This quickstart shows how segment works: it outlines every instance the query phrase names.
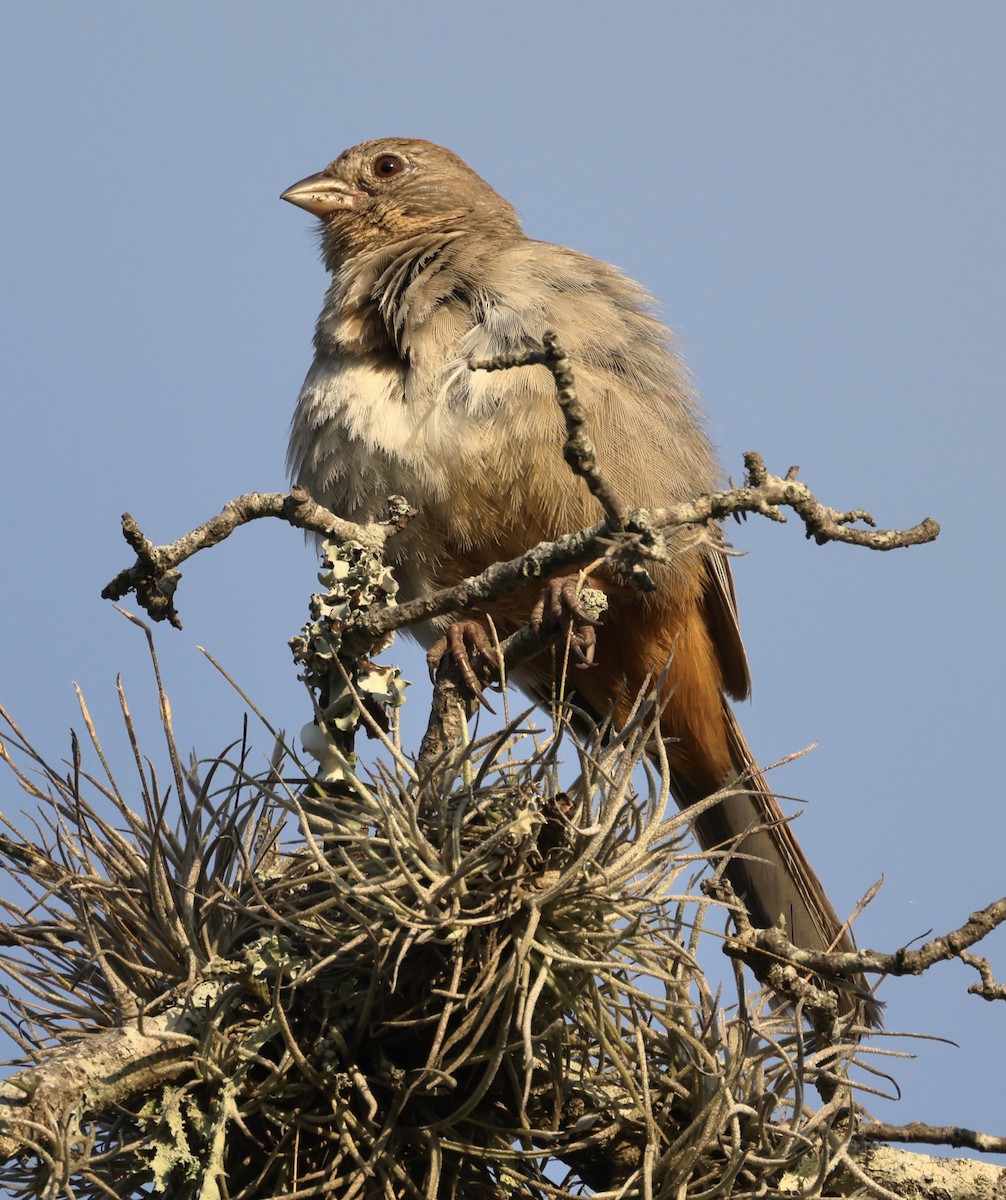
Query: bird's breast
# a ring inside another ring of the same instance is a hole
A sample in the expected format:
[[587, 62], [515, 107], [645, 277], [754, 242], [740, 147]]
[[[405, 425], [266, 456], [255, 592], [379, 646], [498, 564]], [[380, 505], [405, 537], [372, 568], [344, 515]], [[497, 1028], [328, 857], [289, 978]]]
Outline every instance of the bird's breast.
[[471, 464], [484, 459], [487, 428], [480, 407], [466, 402], [470, 374], [464, 364], [425, 373], [387, 356], [318, 356], [301, 391], [292, 427], [290, 455], [291, 472], [316, 498], [349, 519], [366, 520], [382, 515], [388, 495], [401, 495], [423, 511], [456, 494], [459, 480], [471, 479]]

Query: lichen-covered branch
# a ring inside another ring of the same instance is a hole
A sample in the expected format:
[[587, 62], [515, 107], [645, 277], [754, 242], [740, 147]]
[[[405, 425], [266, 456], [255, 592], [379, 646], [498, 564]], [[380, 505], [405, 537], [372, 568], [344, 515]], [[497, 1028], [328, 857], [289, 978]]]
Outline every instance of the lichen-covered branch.
[[[906, 1200], [1001, 1200], [1006, 1186], [1006, 1170], [989, 1162], [939, 1157], [911, 1152], [886, 1145], [866, 1144], [857, 1138], [850, 1146], [847, 1154], [820, 1194], [824, 1197], [871, 1197], [881, 1200], [902, 1197]], [[814, 1195], [821, 1182], [814, 1174], [815, 1164], [811, 1158], [794, 1170], [781, 1176], [776, 1196], [791, 1197]]]
[[853, 952], [824, 952], [801, 949], [789, 941], [780, 929], [757, 929], [748, 925], [724, 947], [731, 956], [743, 959], [750, 953], [765, 953], [787, 962], [802, 970], [845, 978], [859, 974], [890, 975], [920, 975], [936, 963], [962, 957], [964, 951], [983, 939], [994, 929], [1006, 922], [1006, 897], [972, 914], [962, 926], [927, 942], [916, 950], [902, 949], [889, 954], [866, 949]]
[[174, 603], [174, 594], [180, 579], [178, 566], [196, 553], [219, 543], [244, 524], [266, 517], [280, 519], [295, 527], [339, 540], [354, 540], [382, 550], [388, 537], [409, 519], [410, 511], [400, 497], [389, 497], [389, 520], [383, 523], [361, 526], [344, 520], [314, 501], [303, 487], [293, 487], [289, 493], [248, 493], [229, 501], [221, 512], [174, 542], [156, 547], [143, 533], [135, 519], [127, 512], [122, 519], [122, 535], [137, 555], [135, 563], [122, 571], [102, 589], [104, 599], [117, 600], [134, 591], [141, 606], [154, 621], [166, 620], [178, 629], [182, 627]]
[[[840, 541], [882, 551], [933, 541], [940, 525], [930, 518], [907, 530], [878, 530], [866, 509], [840, 511], [820, 503], [791, 467], [782, 478], [768, 472], [760, 455], [752, 451], [744, 455], [746, 478], [743, 486], [705, 495], [672, 507], [629, 510], [607, 480], [586, 426], [586, 415], [577, 397], [572, 364], [553, 333], [547, 333], [542, 347], [470, 363], [472, 369], [496, 370], [539, 363], [547, 366], [555, 378], [557, 400], [566, 422], [565, 458], [572, 471], [584, 480], [606, 516], [597, 526], [531, 548], [519, 558], [496, 565], [454, 587], [425, 595], [384, 614], [369, 614], [358, 622], [359, 649], [396, 629], [495, 600], [524, 586], [528, 580], [544, 579], [598, 558], [617, 560], [619, 572], [645, 591], [654, 587], [646, 568], [647, 561], [666, 557], [663, 535], [681, 527], [705, 528], [731, 516], [750, 513], [785, 522], [784, 507], [793, 510], [803, 523], [808, 537], [818, 542]], [[218, 543], [243, 524], [264, 517], [278, 518], [333, 540], [352, 540], [380, 549], [413, 515], [402, 497], [390, 497], [388, 521], [363, 527], [350, 524], [313, 501], [303, 488], [294, 487], [289, 495], [251, 493], [229, 502], [221, 513], [168, 546], [154, 546], [128, 513], [123, 518], [123, 535], [138, 556], [135, 563], [118, 574], [102, 591], [103, 598], [119, 600], [131, 590], [151, 618], [181, 627], [173, 597], [179, 581], [177, 566], [198, 551]], [[860, 521], [872, 528], [851, 528]]]
[[191, 1074], [198, 1057], [198, 1045], [180, 1030], [188, 1022], [185, 1010], [172, 1014], [146, 1018], [141, 1024], [96, 1031], [40, 1059], [37, 1066], [27, 1068], [0, 1085], [0, 1163], [25, 1152], [27, 1147], [38, 1146], [55, 1158], [63, 1158], [85, 1126], [184, 1074]]

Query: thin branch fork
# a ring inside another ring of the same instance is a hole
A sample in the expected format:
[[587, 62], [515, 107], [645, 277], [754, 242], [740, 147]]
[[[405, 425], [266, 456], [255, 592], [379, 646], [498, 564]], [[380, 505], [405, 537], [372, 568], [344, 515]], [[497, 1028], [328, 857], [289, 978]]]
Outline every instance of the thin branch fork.
[[[792, 468], [784, 478], [769, 473], [757, 452], [744, 455], [749, 474], [744, 486], [713, 493], [667, 508], [630, 510], [622, 530], [614, 529], [607, 521], [550, 542], [542, 542], [517, 558], [494, 565], [478, 575], [392, 608], [360, 618], [357, 627], [363, 641], [374, 640], [387, 633], [434, 617], [469, 609], [517, 591], [531, 579], [543, 579], [598, 558], [629, 556], [660, 557], [652, 547], [658, 533], [681, 527], [701, 527], [739, 513], [759, 514], [783, 522], [782, 508], [792, 508], [803, 520], [808, 536], [819, 542], [840, 541], [881, 550], [926, 543], [938, 536], [939, 524], [930, 518], [905, 531], [849, 528], [851, 521], [873, 519], [862, 510], [843, 512], [821, 504], [804, 483], [795, 480]], [[220, 542], [241, 525], [263, 517], [278, 517], [295, 526], [336, 539], [355, 540], [371, 545], [377, 537], [383, 545], [402, 525], [401, 520], [393, 524], [360, 526], [340, 519], [310, 499], [302, 487], [288, 493], [251, 493], [230, 502], [221, 513], [175, 542], [158, 547], [148, 541], [128, 513], [123, 517], [123, 535], [138, 555], [137, 562], [117, 575], [102, 591], [103, 598], [117, 600], [133, 590], [152, 619], [179, 624], [168, 590], [173, 594], [179, 564], [199, 551]]]
[[[518, 558], [498, 565], [449, 589], [443, 589], [381, 613], [368, 614], [357, 622], [361, 648], [398, 628], [500, 598], [522, 587], [530, 579], [543, 579], [597, 558], [618, 558], [620, 569], [645, 591], [653, 588], [644, 560], [663, 557], [660, 533], [683, 526], [703, 527], [741, 513], [756, 513], [784, 523], [783, 507], [793, 509], [803, 522], [808, 536], [818, 542], [839, 541], [883, 551], [935, 540], [940, 525], [930, 518], [905, 531], [877, 530], [872, 516], [865, 510], [840, 511], [821, 504], [797, 477], [794, 466], [782, 478], [769, 473], [760, 454], [745, 453], [745, 484], [667, 508], [629, 510], [603, 475], [595, 448], [586, 431], [587, 416], [576, 394], [571, 363], [552, 332], [544, 335], [542, 347], [470, 363], [471, 370], [498, 370], [542, 363], [551, 371], [556, 384], [556, 396], [567, 426], [563, 455], [574, 474], [583, 479], [606, 515], [603, 523], [534, 548]], [[173, 598], [180, 576], [176, 568], [195, 553], [225, 539], [241, 525], [263, 517], [277, 518], [325, 537], [381, 548], [414, 515], [402, 497], [390, 497], [387, 522], [362, 526], [343, 520], [317, 503], [299, 486], [288, 493], [249, 493], [230, 501], [220, 513], [173, 543], [155, 547], [128, 513], [122, 517], [123, 536], [138, 556], [135, 563], [118, 574], [102, 591], [103, 598], [119, 600], [132, 590], [151, 619], [182, 627]], [[860, 521], [871, 529], [849, 528]]]
[[140, 604], [154, 621], [166, 620], [179, 630], [182, 625], [172, 598], [181, 576], [177, 567], [193, 555], [224, 540], [240, 526], [265, 517], [282, 519], [292, 526], [343, 542], [354, 540], [366, 546], [383, 550], [388, 538], [407, 523], [413, 514], [401, 497], [389, 497], [389, 514], [387, 522], [361, 525], [344, 520], [313, 500], [305, 488], [295, 485], [289, 493], [247, 493], [229, 501], [219, 513], [176, 541], [163, 546], [155, 546], [143, 533], [137, 521], [127, 512], [122, 517], [122, 535], [137, 555], [136, 562], [116, 575], [101, 591], [102, 598], [115, 601], [134, 591]]
[[[928, 518], [904, 531], [877, 529], [875, 520], [869, 512], [861, 509], [842, 512], [821, 504], [804, 484], [796, 479], [798, 468], [794, 466], [781, 478], [771, 475], [758, 452], [748, 451], [744, 456], [748, 486], [713, 495], [717, 518], [725, 515], [728, 508], [736, 502], [736, 512], [755, 511], [773, 520], [784, 522], [786, 517], [779, 511], [782, 507], [792, 508], [804, 523], [807, 538], [823, 544], [832, 540], [883, 551], [931, 542], [938, 536], [941, 527], [934, 519]], [[857, 521], [870, 526], [867, 530], [848, 528]]]
[[[930, 941], [915, 950], [901, 949], [892, 953], [883, 953], [871, 950], [845, 952], [805, 950], [794, 945], [779, 928], [758, 929], [745, 922], [742, 913], [734, 914], [740, 919], [739, 932], [726, 943], [724, 950], [730, 956], [744, 960], [755, 954], [767, 954], [800, 970], [831, 977], [847, 978], [859, 974], [894, 975], [919, 975], [938, 962], [959, 958], [973, 965], [967, 949], [983, 939], [994, 929], [1006, 922], [1006, 897], [972, 914], [962, 926]], [[976, 986], [968, 990], [983, 995], [984, 990]]]

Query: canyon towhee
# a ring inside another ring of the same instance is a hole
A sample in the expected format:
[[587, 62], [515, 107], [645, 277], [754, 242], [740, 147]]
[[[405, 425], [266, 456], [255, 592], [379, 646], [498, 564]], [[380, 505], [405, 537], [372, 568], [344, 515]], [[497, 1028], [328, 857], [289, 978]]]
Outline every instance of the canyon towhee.
[[[501, 372], [471, 371], [468, 363], [540, 344], [549, 329], [569, 356], [601, 470], [628, 506], [666, 506], [720, 487], [721, 474], [687, 374], [643, 289], [614, 268], [572, 250], [526, 237], [512, 206], [452, 152], [425, 141], [387, 137], [348, 149], [321, 172], [290, 187], [282, 197], [320, 218], [323, 258], [332, 278], [315, 331], [316, 353], [293, 418], [288, 461], [294, 478], [335, 513], [358, 522], [382, 517], [388, 495], [403, 495], [420, 514], [392, 543], [402, 598], [450, 585], [546, 540], [592, 525], [602, 517], [598, 504], [562, 461], [564, 427], [552, 377], [541, 364]], [[756, 926], [783, 924], [791, 940], [808, 949], [854, 948], [751, 755], [726, 698], [746, 698], [750, 687], [729, 565], [714, 538], [679, 532], [671, 537], [671, 563], [653, 568], [657, 589], [647, 595], [599, 572], [590, 582], [608, 593], [609, 611], [596, 633], [592, 667], [573, 673], [576, 704], [598, 717], [624, 714], [647, 678], [659, 677], [669, 663], [660, 732], [666, 737], [676, 798], [684, 808], [742, 778], [742, 791], [700, 813], [694, 825], [704, 849], [725, 848], [742, 838], [743, 857], [730, 859], [728, 876]], [[535, 597], [524, 592], [486, 606], [502, 637], [526, 623]], [[519, 669], [518, 682], [537, 699], [548, 699], [554, 683], [548, 654]], [[430, 644], [445, 630], [446, 620], [419, 634]], [[878, 1009], [868, 1000], [860, 1014], [876, 1024]], [[841, 1001], [846, 1012], [856, 1006], [854, 985]]]

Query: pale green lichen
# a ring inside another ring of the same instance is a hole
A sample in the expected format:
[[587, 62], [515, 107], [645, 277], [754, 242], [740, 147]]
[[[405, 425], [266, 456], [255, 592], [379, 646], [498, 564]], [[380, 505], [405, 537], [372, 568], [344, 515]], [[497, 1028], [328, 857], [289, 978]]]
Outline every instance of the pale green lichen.
[[[349, 781], [356, 766], [355, 736], [363, 718], [363, 703], [374, 720], [381, 724], [389, 710], [402, 706], [406, 684], [397, 667], [381, 666], [365, 659], [342, 657], [343, 635], [353, 618], [372, 608], [394, 605], [398, 584], [379, 551], [356, 541], [337, 542], [323, 543], [323, 566], [318, 580], [327, 590], [311, 597], [311, 619], [290, 643], [295, 660], [303, 669], [302, 678], [313, 694], [316, 718], [300, 732], [304, 750], [320, 764], [316, 778], [323, 785]], [[390, 637], [374, 650], [387, 649]]]

